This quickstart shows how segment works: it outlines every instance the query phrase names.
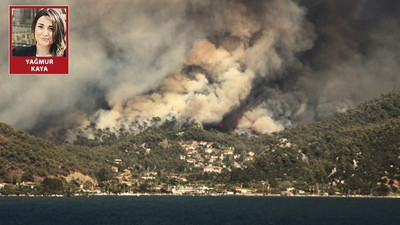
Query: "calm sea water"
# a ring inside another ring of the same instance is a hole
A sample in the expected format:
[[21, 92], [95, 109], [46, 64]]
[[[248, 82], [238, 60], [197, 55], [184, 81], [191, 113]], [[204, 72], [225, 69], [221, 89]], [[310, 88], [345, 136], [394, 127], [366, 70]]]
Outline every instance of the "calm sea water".
[[213, 225], [233, 224], [248, 225], [254, 224], [273, 225], [288, 225], [292, 224], [317, 225], [329, 225], [333, 224], [348, 225], [396, 225], [400, 224], [400, 199], [339, 198], [261, 197], [191, 197], [169, 196], [143, 196], [137, 197], [100, 196], [91, 198], [84, 197], [58, 198], [0, 197], [0, 225], [13, 225], [26, 224], [32, 225], [63, 224], [67, 225], [90, 224], [102, 225], [161, 224], [181, 225], [186, 224]]

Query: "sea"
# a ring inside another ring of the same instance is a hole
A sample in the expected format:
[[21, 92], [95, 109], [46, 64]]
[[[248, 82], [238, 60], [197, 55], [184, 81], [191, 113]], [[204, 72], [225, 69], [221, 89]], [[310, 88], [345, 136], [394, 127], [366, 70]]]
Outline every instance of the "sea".
[[328, 197], [276, 197], [212, 196], [91, 196], [89, 197], [71, 197], [67, 198], [47, 197], [0, 197], [0, 225], [91, 225], [187, 225], [259, 225], [372, 225], [400, 225], [400, 199], [382, 198], [350, 198]]

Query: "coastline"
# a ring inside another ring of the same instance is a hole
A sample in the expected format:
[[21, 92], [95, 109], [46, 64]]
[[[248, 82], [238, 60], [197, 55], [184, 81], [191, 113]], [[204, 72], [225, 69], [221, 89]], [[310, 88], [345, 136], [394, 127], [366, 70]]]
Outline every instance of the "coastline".
[[353, 198], [386, 199], [400, 199], [400, 195], [392, 196], [384, 196], [362, 195], [293, 195], [287, 196], [276, 194], [270, 194], [266, 195], [260, 194], [243, 194], [229, 195], [207, 194], [162, 194], [156, 193], [158, 194], [150, 193], [126, 193], [118, 194], [104, 193], [99, 194], [79, 194], [67, 196], [65, 195], [5, 195], [0, 195], [0, 198], [9, 197], [18, 197], [41, 198], [59, 198], [82, 197], [88, 197], [86, 198], [95, 197], [109, 197], [113, 196], [120, 197], [152, 197], [157, 196], [192, 197], [272, 197], [293, 198]]

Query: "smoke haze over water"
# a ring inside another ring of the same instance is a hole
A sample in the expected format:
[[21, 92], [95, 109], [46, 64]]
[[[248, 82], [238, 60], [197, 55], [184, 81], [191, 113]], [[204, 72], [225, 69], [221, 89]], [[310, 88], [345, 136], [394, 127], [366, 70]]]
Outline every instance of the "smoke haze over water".
[[[331, 0], [290, 0], [210, 1], [192, 0], [102, 1], [40, 1], [36, 4], [70, 5], [70, 76], [7, 76], [7, 15], [2, 14], [0, 22], [3, 26], [2, 65], [3, 74], [0, 78], [0, 121], [38, 134], [60, 127], [76, 127], [109, 128], [112, 132], [124, 128], [134, 132], [152, 121], [153, 117], [163, 119], [174, 119], [181, 123], [193, 120], [205, 124], [219, 125], [226, 130], [242, 133], [270, 133], [298, 123], [314, 121], [351, 108], [365, 100], [393, 90], [399, 90], [400, 80], [398, 59], [400, 55], [400, 2], [394, 1], [364, 0], [345, 1]], [[5, 1], [0, 9], [8, 12], [8, 4], [29, 4], [25, 1]]]

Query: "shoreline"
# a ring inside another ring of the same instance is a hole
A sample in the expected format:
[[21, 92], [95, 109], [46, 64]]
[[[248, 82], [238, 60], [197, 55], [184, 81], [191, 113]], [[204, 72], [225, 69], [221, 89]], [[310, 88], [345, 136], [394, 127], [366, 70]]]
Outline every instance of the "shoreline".
[[104, 193], [106, 194], [80, 194], [67, 196], [63, 195], [0, 195], [0, 198], [7, 197], [18, 197], [41, 198], [61, 198], [84, 197], [88, 197], [86, 198], [95, 197], [109, 197], [113, 196], [118, 197], [145, 197], [164, 196], [187, 197], [271, 197], [294, 198], [360, 198], [381, 199], [400, 199], [400, 195], [394, 196], [383, 196], [361, 195], [295, 195], [285, 196], [277, 194], [261, 195], [263, 194], [241, 194], [235, 195], [201, 194], [203, 195], [196, 194], [190, 195], [192, 194], [161, 194], [139, 193], [132, 193], [114, 194], [110, 194]]

